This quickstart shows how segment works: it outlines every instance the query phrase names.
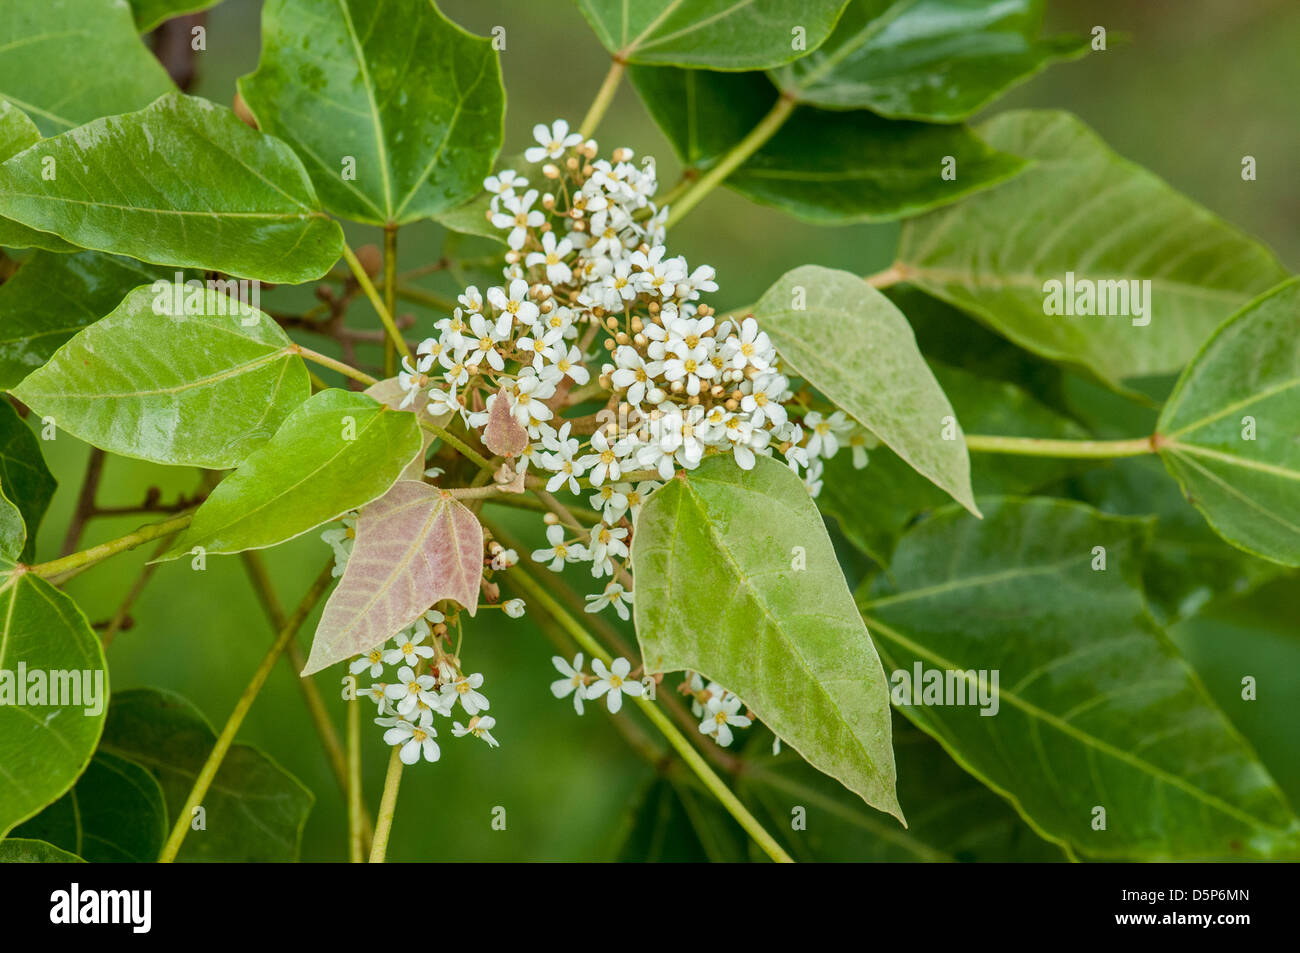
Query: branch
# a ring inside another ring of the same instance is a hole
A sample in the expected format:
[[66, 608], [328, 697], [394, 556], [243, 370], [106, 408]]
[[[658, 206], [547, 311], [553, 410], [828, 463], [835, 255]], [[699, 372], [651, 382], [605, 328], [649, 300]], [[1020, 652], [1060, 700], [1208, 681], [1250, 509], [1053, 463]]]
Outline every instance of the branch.
[[92, 447], [75, 509], [60, 551], [61, 555], [68, 555], [76, 550], [86, 523], [94, 514], [97, 491], [101, 478], [106, 455], [104, 451], [97, 447]]
[[366, 271], [349, 245], [345, 243], [343, 247], [343, 256], [357, 282], [371, 303], [398, 351], [407, 358], [412, 358], [412, 352], [397, 327], [391, 312], [384, 303]]
[[[348, 769], [342, 745], [316, 683], [311, 677], [298, 677], [306, 663], [299, 645], [291, 639], [286, 648], [285, 657], [294, 674], [328, 763], [345, 798], [351, 799]], [[276, 633], [281, 631], [288, 625], [271, 577], [259, 553], [253, 550], [246, 550], [239, 554], [261, 605]], [[362, 827], [358, 833], [368, 846], [373, 833], [367, 816], [362, 818]]]
[[611, 104], [616, 94], [626, 67], [625, 61], [616, 56], [589, 109], [578, 130], [584, 140], [590, 138]]
[[58, 559], [26, 567], [26, 571], [59, 583], [93, 565], [110, 557], [130, 550], [146, 542], [174, 533], [187, 527], [194, 516], [191, 511], [158, 523], [148, 524], [124, 536]]
[[240, 726], [283, 651], [296, 634], [298, 629], [333, 580], [333, 559], [331, 558], [285, 624], [270, 650], [266, 654], [228, 719], [198, 775], [184, 804], [177, 815], [175, 824], [160, 854], [159, 863], [173, 862], [189, 830], [193, 809], [201, 803], [215, 778]]
[[777, 132], [793, 112], [797, 101], [790, 95], [783, 93], [769, 112], [748, 135], [733, 147], [696, 182], [683, 191], [679, 199], [671, 205], [665, 228], [672, 228], [710, 192], [723, 181]]

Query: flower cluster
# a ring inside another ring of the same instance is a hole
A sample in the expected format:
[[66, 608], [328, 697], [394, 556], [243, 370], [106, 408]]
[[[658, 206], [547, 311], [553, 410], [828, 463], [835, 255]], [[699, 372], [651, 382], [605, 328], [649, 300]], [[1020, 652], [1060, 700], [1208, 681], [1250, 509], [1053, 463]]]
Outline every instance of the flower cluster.
[[[513, 463], [515, 473], [541, 472], [547, 492], [584, 495], [599, 519], [583, 531], [551, 521], [546, 546], [531, 555], [557, 572], [570, 563], [589, 563], [593, 578], [611, 580], [586, 598], [588, 612], [610, 608], [626, 619], [633, 589], [627, 567], [632, 525], [643, 501], [679, 468], [695, 469], [706, 456], [730, 453], [741, 468], [753, 468], [756, 454], [780, 455], [816, 494], [820, 489], [824, 462], [846, 444], [854, 448], [854, 465], [864, 466], [871, 436], [838, 411], [825, 415], [810, 408], [782, 369], [773, 344], [752, 316], [722, 318], [700, 298], [718, 288], [711, 266], [690, 267], [682, 256], [669, 257], [663, 240], [667, 208], [654, 202], [658, 184], [652, 159], [636, 164], [631, 149], [617, 148], [610, 159], [599, 158], [597, 146], [559, 121], [533, 129], [537, 144], [524, 154], [540, 171], [503, 170], [484, 181], [489, 197], [487, 219], [506, 239], [504, 282], [498, 286], [465, 288], [453, 313], [434, 323], [438, 334], [423, 341], [400, 377], [409, 403], [425, 391], [430, 415], [456, 415], [470, 431], [486, 427], [496, 400], [507, 399], [512, 417], [527, 434], [527, 445]], [[593, 413], [565, 417], [592, 400], [604, 405]]]
[[[825, 462], [843, 447], [852, 448], [854, 466], [863, 467], [875, 438], [838, 411], [820, 412], [808, 387], [785, 371], [772, 342], [753, 316], [720, 316], [701, 296], [718, 290], [714, 270], [668, 254], [664, 239], [668, 208], [655, 201], [658, 185], [653, 159], [638, 161], [625, 147], [602, 159], [595, 144], [559, 121], [533, 129], [537, 144], [524, 153], [530, 170], [504, 169], [486, 179], [485, 218], [504, 240], [502, 282], [484, 288], [465, 286], [452, 312], [433, 323], [436, 334], [422, 341], [399, 375], [404, 402], [470, 441], [510, 448], [494, 476], [500, 485], [544, 491], [546, 544], [530, 555], [556, 573], [575, 563], [587, 566], [598, 586], [585, 597], [587, 613], [609, 609], [626, 621], [634, 598], [629, 562], [634, 523], [647, 498], [679, 469], [694, 470], [707, 456], [728, 455], [743, 469], [752, 469], [759, 454], [780, 458], [818, 494]], [[377, 649], [354, 663], [354, 673], [395, 663], [397, 682], [371, 685], [388, 743], [401, 746], [402, 760], [438, 759], [434, 716], [449, 717], [457, 701], [470, 720], [452, 734], [474, 734], [495, 746], [479, 675], [465, 676], [447, 637], [447, 622], [436, 606], [412, 629], [397, 636], [398, 649]], [[584, 702], [603, 698], [610, 711], [619, 711], [624, 695], [652, 697], [657, 677], [646, 672], [634, 679], [628, 659], [592, 663], [594, 674], [584, 673], [581, 654], [571, 663], [555, 659], [562, 678], [551, 686], [557, 697], [571, 697], [580, 714]], [[736, 696], [693, 675], [689, 686], [702, 731], [726, 746], [750, 720]], [[518, 555], [490, 541], [485, 554], [485, 593], [490, 604], [500, 597], [489, 576], [514, 564]], [[326, 532], [341, 574], [352, 544], [354, 522]], [[525, 612], [521, 599], [498, 605], [512, 618]], [[578, 497], [577, 506], [548, 497], [559, 492]], [[443, 471], [431, 468], [424, 475], [435, 482]], [[419, 658], [398, 657], [409, 647]]]
[[[657, 679], [647, 674], [638, 679], [632, 677], [631, 663], [625, 658], [615, 658], [608, 667], [599, 659], [592, 659], [593, 675], [584, 672], [584, 654], [578, 653], [571, 662], [560, 656], [554, 656], [551, 661], [562, 677], [550, 683], [551, 692], [558, 699], [572, 697], [576, 714], [584, 714], [584, 702], [605, 698], [608, 710], [613, 714], [621, 711], [623, 695], [654, 698]], [[747, 714], [740, 714], [744, 705], [738, 697], [715, 682], [705, 684], [700, 674], [688, 672], [677, 690], [690, 697], [692, 714], [700, 720], [699, 731], [710, 736], [722, 747], [729, 746], [734, 739], [733, 728], [750, 727], [753, 719]]]
[[[379, 711], [374, 723], [386, 729], [383, 736], [387, 744], [400, 747], [400, 760], [409, 765], [421, 760], [437, 761], [441, 755], [433, 716], [453, 718], [458, 703], [467, 723], [453, 720], [451, 730], [454, 737], [474, 736], [497, 748], [498, 743], [491, 733], [496, 724], [495, 717], [484, 714], [491, 706], [480, 690], [484, 681], [482, 673], [464, 674], [458, 654], [459, 644], [452, 650], [449, 627], [459, 625], [459, 607], [446, 603], [450, 617], [432, 606], [410, 626], [395, 635], [392, 642], [374, 648], [353, 660], [348, 671], [355, 677], [366, 673], [373, 681], [357, 694], [375, 702]], [[356, 516], [352, 513], [341, 520], [342, 526], [324, 531], [321, 536], [334, 550], [336, 578], [344, 573], [355, 543]], [[485, 542], [483, 589], [497, 599], [498, 588], [490, 577], [517, 564], [518, 555], [495, 540]], [[524, 616], [526, 608], [523, 600], [515, 598], [496, 605], [511, 619]]]
[[[359, 694], [376, 702], [378, 713], [374, 723], [385, 728], [384, 739], [387, 744], [400, 747], [400, 759], [408, 765], [421, 760], [438, 761], [440, 754], [434, 717], [453, 718], [458, 704], [468, 724], [453, 720], [452, 734], [457, 737], [472, 735], [495, 747], [499, 744], [491, 733], [496, 720], [485, 713], [491, 706], [481, 691], [484, 679], [481, 673], [463, 674], [458, 658], [441, 647], [447, 631], [444, 614], [430, 609], [414, 625], [396, 636], [392, 643], [377, 648], [351, 662], [349, 671], [354, 675], [368, 674], [374, 681]], [[395, 667], [395, 681], [385, 681], [389, 667]]]

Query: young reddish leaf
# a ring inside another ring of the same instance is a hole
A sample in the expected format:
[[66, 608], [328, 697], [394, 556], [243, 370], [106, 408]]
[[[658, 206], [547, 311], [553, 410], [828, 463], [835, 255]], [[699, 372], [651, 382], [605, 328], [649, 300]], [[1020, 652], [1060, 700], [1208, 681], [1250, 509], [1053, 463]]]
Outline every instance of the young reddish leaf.
[[383, 496], [360, 510], [354, 548], [340, 583], [326, 604], [303, 675], [311, 674], [335, 663], [372, 649], [411, 624], [434, 603], [450, 598], [475, 614], [482, 571], [483, 532], [473, 513], [444, 491], [421, 482], [402, 480]]
[[529, 441], [527, 432], [518, 422], [513, 414], [508, 389], [503, 385], [497, 394], [489, 413], [489, 419], [484, 430], [484, 444], [494, 454], [512, 457], [520, 454], [527, 446]]

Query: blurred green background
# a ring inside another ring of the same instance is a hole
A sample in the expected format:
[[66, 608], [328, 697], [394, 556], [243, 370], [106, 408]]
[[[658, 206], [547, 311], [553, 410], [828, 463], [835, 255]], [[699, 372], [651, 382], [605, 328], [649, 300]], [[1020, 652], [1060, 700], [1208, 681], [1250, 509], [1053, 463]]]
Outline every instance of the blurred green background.
[[[1294, 93], [1300, 86], [1300, 3], [1281, 0], [1054, 0], [1048, 30], [1085, 33], [1102, 24], [1110, 35], [1110, 50], [1050, 70], [1008, 95], [995, 108], [1053, 106], [1077, 112], [1117, 150], [1273, 247], [1288, 267], [1300, 267], [1300, 130]], [[405, 771], [389, 860], [609, 859], [618, 850], [637, 792], [653, 775], [593, 704], [582, 719], [550, 695], [552, 646], [528, 620], [509, 624], [488, 612], [468, 631], [463, 656], [470, 671], [484, 672], [501, 749], [446, 737], [441, 762]], [[213, 557], [202, 574], [181, 561], [162, 566], [133, 610], [135, 625], [109, 648], [113, 687], [163, 686], [186, 696], [220, 726], [273, 637], [237, 557]], [[898, 230], [894, 225], [815, 229], [722, 191], [707, 199], [673, 235], [673, 252], [718, 268], [720, 308], [747, 304], [788, 268], [812, 262], [869, 273], [889, 264]], [[578, 124], [609, 62], [571, 0], [442, 0], [444, 13], [479, 35], [504, 25], [508, 44], [502, 56], [508, 99], [506, 155], [522, 149], [534, 123], [563, 116]], [[304, 860], [345, 858], [345, 811], [287, 665], [283, 665], [258, 698], [239, 739], [260, 745], [318, 796], [303, 841]], [[1258, 629], [1252, 617], [1229, 606], [1175, 633], [1227, 709], [1254, 741], [1295, 801], [1300, 801], [1300, 769], [1263, 707], [1244, 714], [1232, 706], [1232, 677], [1214, 678], [1215, 666], [1240, 651], [1255, 671], [1282, 666], [1296, 672], [1297, 634]], [[258, 0], [227, 0], [208, 14], [208, 51], [199, 54], [196, 93], [228, 105], [237, 77], [255, 68], [259, 47]], [[678, 163], [626, 84], [598, 133], [605, 151], [619, 144], [657, 156], [665, 189], [675, 181]], [[107, 464], [99, 501], [104, 506], [136, 504], [153, 484], [169, 499], [195, 489], [198, 475], [114, 457]], [[61, 485], [39, 535], [41, 559], [55, 556], [73, 508], [88, 450], [62, 434], [43, 448]], [[147, 558], [147, 547], [76, 577], [67, 588], [94, 622], [110, 617]], [[266, 554], [284, 604], [294, 605], [329, 554], [313, 533]], [[423, 224], [401, 232], [401, 268], [413, 268], [439, 257], [442, 230]], [[363, 726], [366, 791], [372, 809], [378, 801], [387, 755], [376, 727]], [[83, 547], [129, 532], [138, 518], [97, 519], [86, 531]], [[317, 676], [342, 732], [343, 704], [337, 700], [341, 669]], [[1269, 610], [1294, 587], [1294, 577], [1255, 598]], [[289, 308], [304, 292], [272, 291], [264, 306]], [[1258, 182], [1240, 180], [1241, 156], [1258, 160]], [[379, 240], [378, 230], [355, 227], [348, 234], [354, 245]], [[495, 806], [507, 808], [506, 831], [490, 827]], [[360, 303], [351, 310], [353, 325], [372, 319]], [[451, 292], [451, 283], [428, 279], [428, 287]], [[432, 317], [406, 305], [420, 319], [416, 334]], [[302, 632], [306, 646], [315, 617]]]

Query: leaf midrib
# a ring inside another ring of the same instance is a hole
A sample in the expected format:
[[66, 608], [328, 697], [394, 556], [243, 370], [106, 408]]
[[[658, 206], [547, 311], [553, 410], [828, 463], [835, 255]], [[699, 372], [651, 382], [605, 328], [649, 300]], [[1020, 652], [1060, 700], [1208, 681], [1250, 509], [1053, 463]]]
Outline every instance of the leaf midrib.
[[[1019, 709], [1028, 717], [1035, 719], [1074, 739], [1091, 750], [1098, 751], [1174, 788], [1230, 817], [1259, 829], [1274, 832], [1283, 830], [1260, 819], [1199, 788], [1182, 778], [1059, 719], [1056, 715], [1029, 702], [1012, 692], [999, 690], [998, 698]], [[962, 666], [922, 647], [896, 630], [874, 618], [863, 615], [864, 622], [902, 647], [946, 670], [960, 672], [964, 680], [971, 681]], [[983, 779], [985, 773], [979, 770], [979, 776]], [[971, 770], [978, 771], [972, 764]]]

